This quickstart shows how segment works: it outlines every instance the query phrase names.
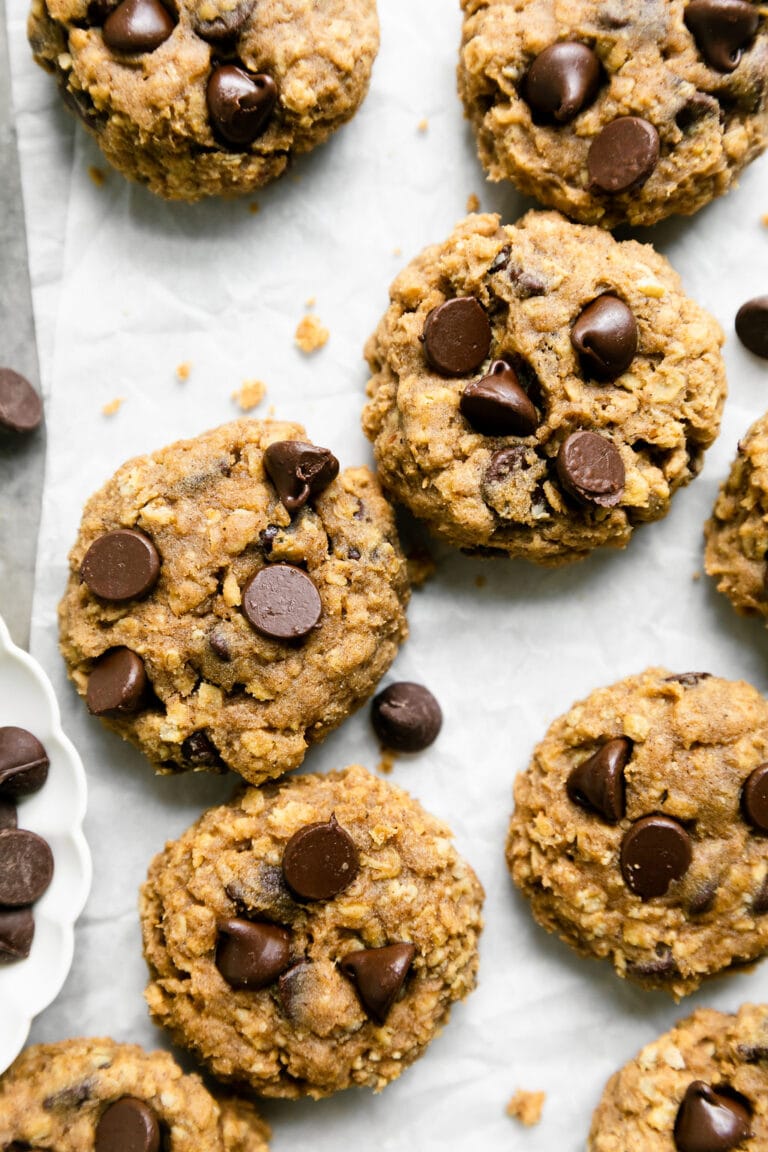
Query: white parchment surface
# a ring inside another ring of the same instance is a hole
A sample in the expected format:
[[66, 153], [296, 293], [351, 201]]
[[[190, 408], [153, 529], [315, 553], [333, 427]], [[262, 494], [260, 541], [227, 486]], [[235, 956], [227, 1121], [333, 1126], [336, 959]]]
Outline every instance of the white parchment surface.
[[[195, 776], [155, 779], [141, 756], [89, 718], [67, 681], [57, 649], [55, 611], [84, 500], [125, 458], [202, 431], [239, 414], [230, 394], [249, 378], [265, 381], [276, 416], [303, 422], [314, 441], [331, 446], [345, 467], [372, 459], [359, 425], [366, 375], [361, 346], [387, 304], [387, 286], [400, 267], [427, 243], [444, 238], [476, 193], [482, 205], [513, 221], [527, 204], [509, 188], [486, 186], [454, 88], [460, 21], [456, 0], [381, 0], [382, 44], [369, 97], [354, 121], [276, 185], [246, 202], [168, 205], [110, 171], [102, 187], [89, 176], [89, 166], [106, 169], [99, 152], [59, 103], [53, 82], [32, 63], [24, 36], [25, 0], [11, 0], [10, 27], [34, 292], [47, 405], [49, 456], [33, 625], [33, 651], [54, 681], [67, 729], [85, 761], [91, 790], [86, 831], [94, 856], [94, 888], [78, 930], [74, 967], [60, 999], [34, 1024], [34, 1041], [98, 1033], [151, 1045], [164, 1044], [144, 1008], [136, 893], [152, 854], [186, 827], [203, 808], [230, 795], [234, 781]], [[549, 722], [582, 694], [653, 663], [747, 679], [768, 691], [768, 636], [758, 622], [740, 620], [701, 572], [701, 528], [742, 433], [768, 405], [768, 366], [747, 354], [732, 334], [737, 305], [768, 288], [768, 159], [747, 171], [738, 190], [689, 219], [666, 223], [647, 234], [682, 273], [687, 291], [716, 314], [726, 330], [730, 391], [722, 431], [699, 480], [678, 494], [668, 520], [642, 529], [625, 553], [605, 553], [564, 571], [542, 572], [522, 562], [476, 561], [442, 550], [437, 575], [412, 598], [411, 635], [391, 674], [429, 684], [445, 708], [444, 732], [428, 753], [399, 760], [391, 777], [449, 823], [488, 891], [479, 985], [423, 1059], [379, 1096], [355, 1090], [328, 1101], [268, 1104], [275, 1152], [320, 1152], [371, 1145], [382, 1152], [482, 1149], [573, 1152], [584, 1147], [591, 1114], [610, 1072], [697, 1004], [732, 1009], [745, 1000], [768, 999], [768, 963], [716, 980], [682, 1005], [621, 983], [607, 966], [579, 959], [536, 926], [508, 879], [502, 855], [513, 781]], [[321, 771], [358, 761], [374, 769], [379, 753], [364, 710], [307, 757], [306, 769]], [[310, 296], [332, 336], [324, 350], [307, 358], [295, 348], [292, 337]], [[548, 1095], [540, 1127], [524, 1131], [503, 1110], [516, 1088], [543, 1089]], [[111, 418], [101, 408], [119, 396], [125, 403]], [[185, 384], [174, 373], [183, 361], [192, 366]]]

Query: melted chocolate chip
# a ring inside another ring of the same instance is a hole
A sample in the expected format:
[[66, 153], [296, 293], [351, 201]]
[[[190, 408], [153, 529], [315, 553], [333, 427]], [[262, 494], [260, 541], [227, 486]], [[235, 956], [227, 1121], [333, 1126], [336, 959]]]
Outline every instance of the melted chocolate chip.
[[609, 123], [591, 143], [588, 155], [588, 168], [591, 185], [607, 193], [617, 194], [642, 185], [650, 176], [658, 163], [660, 148], [658, 132], [652, 124], [638, 117], [624, 116]]
[[379, 1023], [383, 1024], [404, 984], [416, 952], [414, 945], [409, 943], [395, 943], [384, 947], [367, 949], [348, 953], [341, 961], [340, 968], [355, 984], [361, 1002], [367, 1013]]
[[157, 0], [122, 0], [106, 19], [103, 26], [103, 36], [105, 44], [113, 51], [128, 54], [153, 52], [170, 37], [174, 29], [174, 23], [165, 7]]
[[759, 16], [757, 6], [744, 0], [692, 0], [685, 7], [684, 20], [707, 64], [715, 70], [726, 73], [734, 71], [738, 65], [744, 50], [750, 45], [758, 28]]
[[597, 298], [584, 308], [571, 330], [571, 341], [579, 356], [586, 373], [601, 380], [612, 381], [621, 376], [630, 366], [636, 354], [638, 345], [638, 329], [634, 315], [627, 305], [616, 296], [606, 294]]
[[625, 815], [625, 795], [624, 770], [631, 756], [633, 744], [625, 736], [608, 741], [590, 757], [572, 770], [568, 777], [566, 787], [569, 798], [578, 805], [596, 812], [609, 823], [616, 825]]
[[310, 497], [318, 495], [335, 479], [339, 471], [339, 462], [330, 450], [298, 441], [281, 441], [269, 445], [264, 454], [264, 466], [276, 488], [280, 499], [287, 511], [291, 514], [306, 504]]
[[27, 434], [39, 427], [43, 416], [43, 407], [41, 398], [27, 379], [9, 368], [0, 368], [0, 429], [17, 434]]
[[484, 484], [489, 485], [505, 483], [514, 472], [527, 468], [527, 450], [522, 446], [516, 445], [507, 448], [503, 448], [493, 454], [484, 475]]
[[623, 837], [621, 848], [621, 870], [627, 887], [643, 900], [665, 895], [670, 885], [685, 876], [692, 859], [692, 847], [690, 837], [680, 823], [672, 818], [659, 814], [655, 814], [639, 819]]
[[267, 637], [283, 641], [303, 639], [311, 633], [320, 619], [322, 612], [322, 603], [316, 587], [311, 579], [303, 570], [288, 564], [275, 564], [262, 569], [246, 584], [242, 594], [243, 611], [250, 622], [258, 631]]
[[663, 681], [671, 683], [675, 682], [680, 684], [685, 687], [695, 687], [702, 681], [711, 678], [711, 674], [704, 672], [690, 672], [686, 673], [670, 675]]
[[198, 36], [217, 47], [228, 47], [238, 38], [249, 18], [253, 8], [253, 0], [245, 0], [228, 11], [220, 11], [214, 18], [206, 20], [201, 17], [198, 12], [193, 13], [192, 21], [194, 29]]
[[142, 659], [128, 648], [118, 647], [110, 650], [96, 661], [89, 676], [86, 698], [88, 709], [93, 715], [130, 714], [137, 712], [144, 703], [148, 688], [148, 680]]
[[135, 1098], [126, 1096], [111, 1104], [102, 1114], [97, 1126], [95, 1136], [94, 1152], [159, 1152], [161, 1141], [160, 1125], [154, 1110], [145, 1102]]
[[562, 123], [570, 121], [584, 108], [593, 102], [599, 86], [601, 70], [599, 59], [593, 50], [583, 43], [575, 41], [563, 41], [551, 45], [537, 56], [527, 74], [524, 83], [524, 95], [527, 102], [535, 111]]
[[231, 918], [218, 922], [219, 935], [216, 953], [216, 967], [227, 982], [232, 988], [255, 991], [275, 982], [290, 964], [291, 933], [285, 929], [271, 924], [259, 923], [237, 918]]
[[155, 585], [160, 575], [160, 557], [151, 539], [143, 532], [133, 529], [120, 529], [103, 534], [91, 544], [81, 564], [80, 576], [93, 594], [105, 600], [117, 602], [146, 597]]
[[741, 808], [745, 819], [752, 827], [761, 832], [768, 833], [768, 763], [764, 763], [755, 769], [746, 780], [741, 793]]
[[30, 952], [34, 934], [34, 919], [31, 909], [26, 907], [15, 909], [0, 908], [0, 964], [7, 963], [27, 958]]
[[194, 767], [218, 767], [223, 766], [218, 750], [206, 731], [199, 730], [186, 737], [181, 746], [181, 755], [185, 764]]
[[433, 694], [424, 686], [409, 682], [399, 682], [390, 685], [374, 698], [371, 708], [371, 720], [377, 736], [384, 747], [403, 752], [418, 752], [430, 746], [437, 737], [442, 725], [442, 711]]
[[43, 838], [30, 831], [18, 829], [8, 829], [0, 832], [0, 905], [15, 908], [32, 904], [40, 898], [47, 889], [52, 879], [54, 863], [50, 847]]
[[49, 761], [44, 747], [32, 734], [25, 729], [13, 726], [0, 727], [0, 797], [14, 800], [37, 791], [44, 785], [48, 777]]
[[737, 313], [735, 324], [737, 335], [744, 346], [755, 355], [764, 359], [768, 359], [768, 296], [754, 298], [741, 306]]
[[609, 508], [619, 504], [624, 493], [625, 469], [620, 453], [611, 440], [600, 434], [589, 431], [577, 431], [569, 436], [561, 446], [556, 461], [557, 474], [564, 489], [573, 497], [583, 503]]
[[354, 881], [359, 869], [359, 856], [354, 842], [348, 832], [338, 824], [333, 814], [327, 823], [319, 822], [305, 826], [292, 835], [286, 846], [282, 863], [283, 875], [288, 888], [301, 900], [328, 900], [342, 892]]
[[218, 625], [212, 629], [209, 635], [208, 640], [211, 649], [218, 658], [225, 663], [230, 662], [232, 658], [232, 654], [226, 630], [223, 625]]
[[494, 274], [506, 268], [510, 258], [511, 250], [511, 246], [505, 246], [497, 253], [488, 269], [488, 274]]
[[656, 981], [672, 978], [680, 972], [669, 945], [660, 944], [656, 946], [656, 956], [646, 960], [629, 962], [628, 967], [634, 976], [641, 978], [652, 978]]
[[492, 337], [491, 328], [486, 313], [476, 298], [471, 295], [448, 300], [431, 311], [426, 318], [423, 331], [424, 346], [427, 359], [432, 367], [442, 375], [451, 376], [465, 375], [479, 369], [489, 353]]
[[212, 73], [207, 86], [207, 103], [213, 131], [223, 142], [236, 148], [246, 148], [266, 131], [278, 99], [277, 85], [268, 74], [251, 74], [235, 64], [225, 64], [217, 67]]
[[727, 1092], [713, 1088], [705, 1082], [696, 1080], [689, 1085], [677, 1112], [674, 1129], [675, 1146], [681, 1152], [729, 1152], [751, 1137], [750, 1108], [745, 1098], [731, 1090]]
[[485, 435], [504, 436], [508, 435], [527, 436], [536, 431], [539, 421], [535, 407], [521, 386], [514, 368], [504, 360], [497, 360], [492, 363], [487, 375], [467, 385], [460, 399], [460, 411], [475, 430]]

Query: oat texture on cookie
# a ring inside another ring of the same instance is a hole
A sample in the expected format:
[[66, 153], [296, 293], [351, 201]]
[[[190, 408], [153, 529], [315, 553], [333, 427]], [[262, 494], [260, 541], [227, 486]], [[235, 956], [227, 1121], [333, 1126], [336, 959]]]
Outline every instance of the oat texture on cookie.
[[514, 225], [502, 226], [496, 215], [473, 215], [460, 222], [446, 242], [427, 248], [393, 281], [389, 307], [365, 349], [372, 375], [363, 420], [385, 488], [451, 543], [466, 550], [519, 556], [548, 565], [582, 558], [599, 545], [626, 546], [636, 526], [665, 516], [674, 492], [698, 474], [705, 450], [717, 435], [726, 389], [719, 325], [683, 293], [677, 273], [648, 245], [616, 240], [600, 229], [570, 223], [557, 213], [532, 213]]
[[125, 464], [87, 504], [70, 560], [69, 584], [60, 606], [60, 642], [69, 673], [91, 712], [141, 749], [159, 772], [232, 769], [254, 784], [280, 775], [301, 763], [309, 744], [319, 741], [372, 693], [406, 635], [407, 572], [391, 509], [367, 468], [340, 470], [332, 451], [310, 443], [299, 425], [243, 419]]
[[475, 986], [483, 891], [473, 871], [452, 846], [450, 830], [405, 793], [356, 766], [325, 776], [306, 775], [242, 792], [228, 805], [211, 810], [152, 861], [140, 901], [144, 951], [151, 974], [145, 997], [155, 1022], [167, 1028], [175, 1042], [190, 1049], [219, 1079], [246, 1084], [265, 1096], [319, 1098], [354, 1085], [382, 1089], [418, 1057], [447, 1021], [452, 1003], [464, 998]]

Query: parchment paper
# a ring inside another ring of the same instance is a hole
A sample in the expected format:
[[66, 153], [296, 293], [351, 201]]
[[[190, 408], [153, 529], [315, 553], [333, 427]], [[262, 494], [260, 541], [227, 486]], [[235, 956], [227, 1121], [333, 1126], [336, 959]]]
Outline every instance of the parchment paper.
[[[94, 856], [94, 888], [78, 932], [74, 968], [59, 1001], [33, 1026], [34, 1041], [98, 1033], [151, 1045], [164, 1044], [145, 1011], [135, 895], [151, 855], [209, 805], [230, 795], [234, 779], [154, 778], [142, 757], [89, 719], [66, 679], [56, 644], [55, 610], [84, 499], [127, 457], [204, 430], [239, 414], [230, 394], [247, 378], [263, 379], [277, 416], [303, 421], [314, 440], [332, 447], [345, 466], [372, 459], [358, 424], [366, 378], [361, 346], [386, 306], [389, 281], [424, 244], [443, 238], [464, 213], [469, 193], [513, 221], [527, 204], [510, 189], [485, 184], [454, 88], [460, 19], [455, 0], [382, 0], [382, 46], [368, 99], [355, 120], [272, 189], [256, 195], [257, 214], [244, 202], [168, 206], [111, 172], [101, 188], [88, 176], [89, 165], [107, 170], [99, 152], [59, 105], [53, 82], [32, 64], [24, 38], [24, 0], [11, 0], [11, 32], [35, 300], [48, 414], [49, 458], [33, 626], [33, 651], [56, 684], [66, 726], [86, 764], [91, 789], [87, 832]], [[411, 634], [390, 675], [428, 683], [443, 705], [446, 723], [436, 746], [418, 757], [400, 758], [391, 777], [450, 823], [488, 891], [479, 986], [423, 1058], [380, 1096], [356, 1090], [322, 1103], [271, 1103], [264, 1110], [273, 1125], [275, 1152], [320, 1152], [367, 1145], [386, 1150], [575, 1150], [584, 1147], [591, 1114], [610, 1072], [697, 1004], [729, 1008], [768, 996], [768, 964], [714, 981], [682, 1005], [621, 983], [606, 966], [580, 959], [537, 927], [507, 877], [502, 854], [513, 780], [550, 721], [586, 692], [654, 663], [744, 678], [768, 690], [768, 637], [759, 623], [740, 620], [701, 572], [701, 528], [742, 433], [768, 405], [768, 366], [749, 356], [732, 335], [737, 305], [768, 287], [768, 160], [747, 171], [738, 190], [690, 219], [663, 224], [648, 234], [682, 273], [687, 290], [718, 316], [726, 331], [730, 389], [722, 432], [700, 478], [677, 496], [668, 520], [642, 529], [625, 553], [604, 553], [570, 569], [546, 573], [520, 562], [474, 561], [440, 549], [437, 576], [412, 598]], [[307, 757], [306, 769], [320, 771], [358, 761], [374, 769], [380, 756], [364, 710]], [[332, 337], [323, 351], [306, 358], [292, 344], [295, 328], [311, 296]], [[520, 1087], [548, 1092], [541, 1126], [525, 1131], [503, 1113], [510, 1094]], [[118, 396], [125, 400], [117, 415], [104, 417], [101, 407]], [[187, 383], [176, 380], [176, 365], [192, 365]]]

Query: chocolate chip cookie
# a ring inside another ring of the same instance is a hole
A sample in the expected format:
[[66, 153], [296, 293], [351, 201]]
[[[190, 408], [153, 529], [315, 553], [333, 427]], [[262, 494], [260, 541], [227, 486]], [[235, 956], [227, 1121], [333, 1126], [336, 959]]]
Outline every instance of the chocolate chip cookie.
[[0, 1147], [15, 1152], [30, 1149], [55, 1152], [158, 1152], [161, 1148], [169, 1152], [267, 1152], [269, 1130], [250, 1103], [235, 1097], [213, 1098], [197, 1075], [184, 1074], [167, 1052], [146, 1052], [137, 1046], [117, 1043], [108, 1039], [77, 1039], [27, 1048], [0, 1080]]
[[452, 847], [449, 829], [406, 794], [356, 766], [325, 776], [306, 775], [259, 789], [246, 789], [228, 805], [211, 810], [152, 861], [140, 904], [145, 954], [152, 976], [145, 995], [154, 1020], [169, 1029], [174, 1041], [190, 1049], [221, 1079], [248, 1084], [265, 1096], [318, 1098], [357, 1084], [381, 1090], [419, 1056], [447, 1020], [453, 1002], [464, 998], [475, 985], [483, 892], [475, 874]]
[[427, 248], [394, 280], [390, 306], [365, 348], [372, 375], [363, 420], [385, 488], [450, 542], [469, 551], [497, 552], [552, 565], [583, 558], [598, 545], [626, 546], [636, 525], [665, 516], [674, 491], [694, 478], [718, 430], [726, 389], [719, 325], [683, 293], [676, 273], [650, 246], [617, 241], [603, 230], [572, 224], [556, 213], [530, 213], [515, 225], [502, 226], [496, 215], [474, 215], [462, 221], [445, 243]]
[[768, 1084], [768, 1006], [743, 1005], [734, 1016], [702, 1008], [645, 1048], [609, 1080], [593, 1119], [588, 1145], [589, 1152], [727, 1152], [738, 1149], [758, 1151], [768, 1145], [768, 1112], [765, 1101]]
[[526, 771], [515, 779], [515, 807], [507, 844], [507, 860], [513, 879], [531, 903], [535, 919], [582, 954], [610, 959], [619, 975], [647, 987], [663, 988], [677, 998], [694, 990], [707, 977], [731, 965], [753, 961], [768, 949], [768, 703], [752, 686], [699, 673], [670, 674], [662, 669], [653, 669], [593, 693], [552, 724]]
[[768, 137], [768, 26], [764, 7], [753, 0], [533, 0], [522, 4], [502, 0], [461, 0], [465, 16], [459, 66], [459, 90], [477, 138], [480, 159], [492, 180], [510, 179], [524, 192], [580, 221], [612, 228], [622, 222], [647, 226], [673, 213], [691, 214], [733, 185], [742, 169], [765, 149]]
[[121, 172], [168, 199], [195, 200], [208, 194], [244, 194], [280, 176], [294, 156], [312, 149], [353, 116], [366, 94], [379, 37], [376, 0], [32, 0], [28, 31], [36, 60], [56, 77], [62, 96], [95, 138], [108, 160]]
[[321, 739], [372, 693], [406, 635], [407, 573], [391, 510], [372, 474], [364, 468], [340, 470], [332, 451], [309, 443], [300, 425], [242, 419], [125, 464], [86, 505], [78, 538], [70, 556], [70, 578], [60, 609], [61, 646], [71, 677], [90, 710], [120, 735], [138, 745], [159, 772], [229, 768], [256, 784], [300, 765], [309, 744]]

